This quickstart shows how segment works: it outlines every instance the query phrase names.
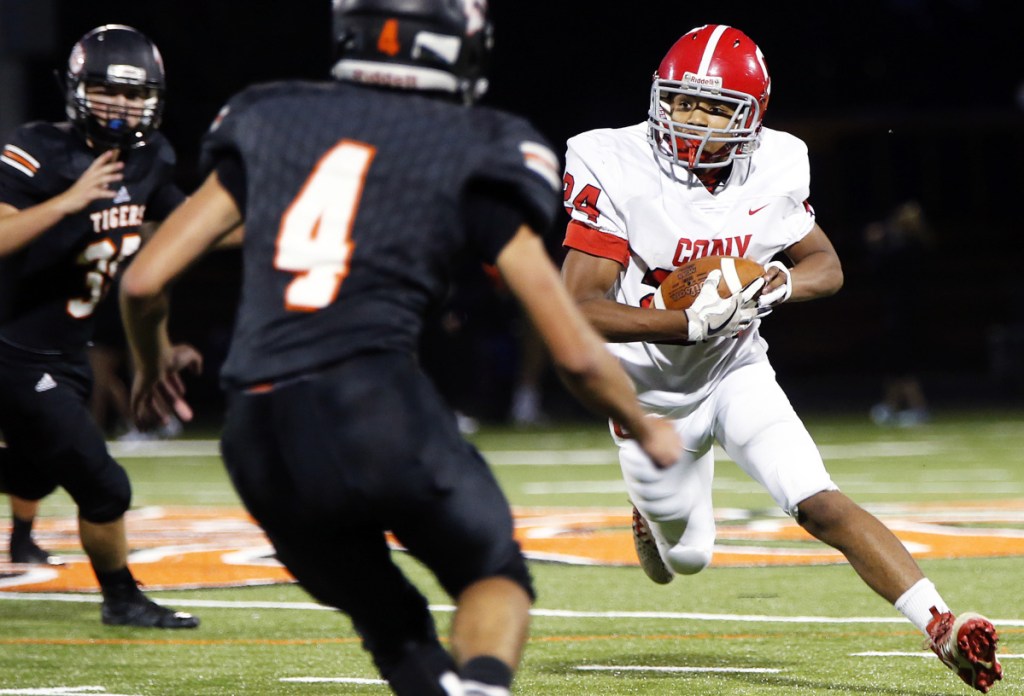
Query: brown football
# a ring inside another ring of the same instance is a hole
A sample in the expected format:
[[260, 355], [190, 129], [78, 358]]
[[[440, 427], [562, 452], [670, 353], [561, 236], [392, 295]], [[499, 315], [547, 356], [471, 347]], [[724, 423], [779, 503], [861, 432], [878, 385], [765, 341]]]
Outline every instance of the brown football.
[[722, 269], [723, 277], [718, 288], [720, 297], [726, 298], [764, 274], [765, 270], [763, 266], [755, 261], [741, 257], [723, 256], [708, 256], [687, 263], [675, 269], [661, 284], [659, 290], [664, 309], [688, 309], [696, 298], [707, 275], [713, 270]]

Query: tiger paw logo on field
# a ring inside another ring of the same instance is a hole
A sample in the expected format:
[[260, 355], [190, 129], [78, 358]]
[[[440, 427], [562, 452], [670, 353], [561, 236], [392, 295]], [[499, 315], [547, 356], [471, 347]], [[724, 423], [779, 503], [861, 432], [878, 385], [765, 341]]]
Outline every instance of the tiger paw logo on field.
[[[133, 510], [126, 515], [133, 573], [148, 590], [164, 590], [233, 587], [291, 583], [295, 580], [277, 560], [264, 534], [243, 509], [233, 508], [158, 507]], [[997, 501], [980, 504], [911, 505], [886, 511], [885, 521], [917, 559], [1024, 556], [1024, 534], [1010, 534], [994, 525], [1011, 525], [1024, 511], [1024, 501]], [[621, 510], [573, 508], [515, 510], [517, 538], [528, 558], [581, 565], [638, 566], [632, 540], [630, 507], [624, 505]], [[839, 552], [814, 540], [789, 518], [760, 515], [731, 518], [720, 512], [713, 565], [721, 567], [839, 564], [847, 562]], [[58, 567], [0, 563], [0, 591], [51, 592], [98, 591], [93, 572], [79, 545], [75, 517], [37, 519], [36, 536], [41, 546], [61, 555], [66, 564]], [[0, 535], [9, 534], [9, 528], [0, 527]], [[964, 522], [979, 526], [966, 528]]]

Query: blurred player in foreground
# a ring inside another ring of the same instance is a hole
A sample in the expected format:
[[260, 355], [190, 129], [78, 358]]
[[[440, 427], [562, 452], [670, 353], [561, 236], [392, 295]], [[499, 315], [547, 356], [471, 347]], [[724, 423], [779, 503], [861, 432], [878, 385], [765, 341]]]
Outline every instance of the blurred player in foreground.
[[[17, 130], [0, 155], [0, 426], [8, 446], [0, 451], [0, 487], [26, 500], [38, 501], [61, 485], [78, 505], [80, 539], [103, 592], [101, 615], [104, 624], [167, 628], [197, 627], [197, 618], [159, 606], [142, 594], [127, 564], [128, 551], [124, 515], [131, 502], [131, 486], [125, 471], [108, 453], [103, 435], [87, 406], [92, 381], [85, 349], [93, 331], [96, 309], [121, 265], [141, 247], [143, 222], [162, 219], [185, 197], [172, 181], [175, 154], [159, 131], [165, 81], [162, 60], [156, 46], [134, 28], [109, 24], [89, 32], [72, 48], [65, 77], [68, 123], [28, 123]], [[179, 366], [197, 366], [198, 354], [182, 345], [171, 350]]]
[[[571, 388], [598, 411], [624, 423], [636, 434], [638, 451], [666, 466], [681, 454], [678, 437], [664, 421], [643, 415], [629, 380], [569, 299], [536, 232], [548, 228], [558, 207], [558, 160], [528, 123], [508, 114], [471, 105], [487, 86], [482, 69], [492, 40], [484, 2], [433, 0], [343, 0], [334, 3], [335, 83], [287, 82], [249, 88], [230, 100], [203, 141], [204, 185], [166, 222], [122, 279], [122, 309], [138, 371], [132, 397], [137, 419], [153, 425], [185, 406], [165, 334], [167, 311], [162, 292], [187, 266], [219, 240], [241, 236], [245, 272], [237, 324], [222, 376], [229, 403], [222, 448], [227, 469], [246, 507], [269, 535], [279, 558], [313, 596], [349, 615], [379, 670], [397, 694], [507, 694], [526, 639], [533, 586], [513, 529], [509, 506], [484, 460], [460, 435], [454, 417], [417, 363], [416, 348], [426, 312], [443, 299], [455, 257], [465, 251], [495, 265], [537, 326]], [[457, 604], [449, 653], [442, 647], [425, 599], [393, 563], [384, 533], [390, 530], [410, 553], [429, 567]]]
[[[643, 405], [671, 420], [684, 442], [685, 454], [669, 468], [659, 469], [642, 455], [627, 425], [613, 426], [623, 474], [634, 505], [634, 537], [643, 568], [654, 581], [667, 584], [676, 573], [695, 574], [710, 564], [716, 531], [712, 501], [714, 441], [810, 534], [842, 552], [862, 579], [928, 636], [932, 650], [966, 682], [984, 693], [1001, 677], [995, 628], [985, 617], [970, 613], [955, 617], [900, 541], [877, 519], [840, 492], [827, 473], [816, 446], [777, 383], [755, 320], [749, 326], [715, 335], [684, 320], [682, 313], [649, 307], [663, 274], [693, 259], [711, 255], [744, 256], [766, 265], [765, 285], [757, 303], [762, 317], [782, 302], [810, 300], [835, 293], [844, 282], [839, 259], [809, 205], [809, 165], [805, 144], [789, 134], [760, 127], [769, 96], [770, 80], [762, 53], [746, 34], [725, 25], [707, 25], [688, 32], [671, 47], [654, 76], [647, 124], [586, 132], [569, 140], [565, 174], [566, 204], [572, 206], [563, 276], [570, 292], [633, 379]], [[790, 264], [772, 259], [783, 252]]]

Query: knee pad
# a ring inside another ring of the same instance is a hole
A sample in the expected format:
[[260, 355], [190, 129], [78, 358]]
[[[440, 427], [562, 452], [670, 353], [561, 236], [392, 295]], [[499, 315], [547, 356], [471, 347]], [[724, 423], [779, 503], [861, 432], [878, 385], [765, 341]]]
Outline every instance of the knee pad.
[[668, 550], [665, 559], [670, 567], [678, 574], [685, 575], [693, 575], [705, 569], [710, 563], [713, 555], [711, 549], [688, 546], [676, 546]]
[[26, 500], [41, 500], [55, 491], [58, 486], [48, 475], [40, 474], [35, 466], [17, 466], [15, 460], [6, 446], [0, 446], [0, 492], [16, 496]]
[[35, 481], [31, 482], [27, 482], [23, 485], [18, 484], [12, 485], [7, 489], [0, 488], [0, 490], [23, 499], [31, 501], [38, 501], [47, 497], [57, 490], [58, 486], [54, 484], [42, 481]]
[[124, 515], [131, 503], [131, 485], [126, 471], [119, 465], [111, 459], [110, 463], [114, 465], [107, 468], [101, 480], [97, 481], [87, 497], [77, 501], [80, 516], [87, 521], [94, 524], [104, 524], [115, 521]]
[[[537, 594], [534, 590], [534, 578], [530, 577], [529, 570], [526, 566], [526, 561], [522, 556], [518, 543], [515, 543], [515, 554], [509, 554], [505, 561], [492, 575], [505, 578], [511, 580], [520, 586], [532, 602], [537, 601]], [[473, 582], [469, 582], [456, 593], [451, 596], [458, 597]], [[481, 577], [476, 580], [484, 579]]]
[[458, 597], [469, 586], [482, 580], [493, 577], [505, 578], [520, 586], [527, 594], [532, 602], [536, 597], [530, 573], [518, 543], [510, 541], [505, 551], [497, 558], [481, 566], [476, 564], [458, 569], [458, 572], [447, 572], [437, 576], [442, 586], [451, 597]]
[[523, 556], [517, 545], [517, 552], [494, 574], [510, 580], [522, 587], [532, 601], [536, 601], [536, 596], [531, 576]]

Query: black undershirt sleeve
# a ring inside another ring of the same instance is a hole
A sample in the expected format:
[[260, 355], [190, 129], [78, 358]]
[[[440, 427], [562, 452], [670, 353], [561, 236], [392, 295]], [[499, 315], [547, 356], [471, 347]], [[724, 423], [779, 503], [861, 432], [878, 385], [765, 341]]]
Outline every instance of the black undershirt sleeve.
[[536, 225], [529, 220], [528, 208], [520, 203], [508, 188], [484, 183], [474, 183], [468, 187], [463, 198], [463, 218], [467, 231], [467, 239], [472, 250], [486, 263], [493, 264], [499, 254], [524, 223], [536, 230]]
[[237, 153], [223, 153], [215, 168], [219, 181], [225, 190], [231, 195], [244, 219], [246, 208], [246, 178], [243, 165]]

